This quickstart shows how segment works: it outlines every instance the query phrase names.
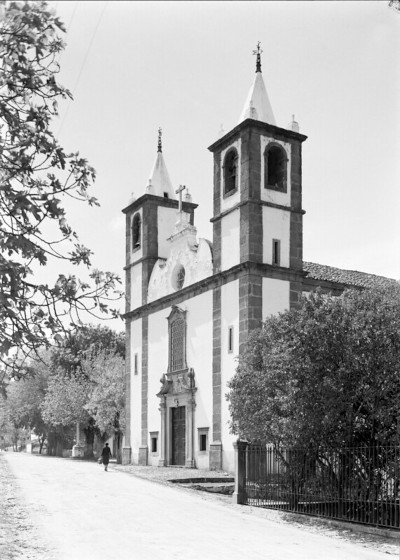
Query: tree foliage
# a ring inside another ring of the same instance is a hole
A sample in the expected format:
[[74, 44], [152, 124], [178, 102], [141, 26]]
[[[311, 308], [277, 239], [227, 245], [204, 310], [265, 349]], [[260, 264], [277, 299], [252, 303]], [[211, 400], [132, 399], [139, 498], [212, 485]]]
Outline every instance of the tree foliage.
[[[43, 407], [43, 413], [47, 422], [54, 426], [61, 425], [65, 426], [75, 422], [79, 422], [96, 428], [101, 432], [106, 431], [106, 427], [110, 429], [110, 435], [119, 429], [119, 418], [122, 412], [124, 404], [124, 372], [125, 338], [123, 333], [118, 333], [105, 326], [86, 325], [76, 329], [70, 333], [61, 346], [53, 350], [51, 354], [51, 365], [53, 372], [50, 377], [48, 390]], [[110, 402], [107, 407], [107, 396]]]
[[395, 284], [387, 288], [359, 291], [348, 290], [340, 297], [325, 296], [318, 292], [303, 299], [300, 309], [285, 312], [267, 319], [261, 329], [252, 332], [244, 352], [240, 357], [236, 373], [229, 384], [229, 398], [233, 432], [247, 439], [293, 446], [357, 444], [386, 443], [398, 437], [399, 430], [398, 421], [400, 408], [400, 286]]
[[68, 90], [57, 82], [58, 58], [65, 46], [61, 36], [65, 31], [63, 24], [45, 2], [0, 2], [0, 50], [1, 62], [0, 85], [0, 361], [12, 350], [18, 348], [26, 353], [48, 343], [50, 339], [60, 337], [69, 323], [79, 324], [83, 312], [107, 312], [109, 299], [117, 295], [115, 291], [118, 280], [116, 275], [93, 270], [89, 275], [91, 284], [80, 281], [74, 274], [60, 274], [53, 283], [42, 283], [35, 281], [35, 269], [57, 259], [68, 264], [90, 266], [91, 251], [80, 243], [77, 233], [70, 226], [67, 220], [65, 204], [70, 198], [96, 206], [97, 200], [88, 193], [95, 178], [95, 171], [80, 154], [67, 152], [59, 143], [51, 128], [52, 120], [58, 116], [58, 101], [72, 97]]
[[123, 357], [116, 352], [112, 352], [103, 349], [102, 351], [83, 360], [82, 369], [90, 379], [91, 383], [91, 388], [88, 401], [85, 405], [85, 409], [89, 412], [99, 430], [102, 435], [107, 434], [109, 437], [113, 435], [122, 434], [125, 429], [125, 363]]
[[50, 377], [46, 394], [41, 406], [42, 414], [45, 421], [52, 426], [70, 426], [78, 422], [87, 423], [89, 420], [89, 415], [85, 409], [85, 405], [88, 400], [90, 391], [90, 383], [85, 379], [81, 377], [65, 377], [61, 371]]
[[4, 398], [0, 399], [0, 428], [16, 448], [19, 439], [28, 430], [33, 430], [41, 446], [46, 439], [48, 454], [60, 454], [63, 448], [70, 448], [76, 429], [76, 423], [80, 422], [85, 433], [89, 456], [95, 432], [104, 440], [114, 435], [122, 436], [124, 428], [125, 373], [123, 335], [105, 327], [88, 325], [71, 333], [62, 346], [45, 351], [40, 351], [38, 358], [30, 359], [26, 370], [27, 374], [24, 378], [11, 380], [7, 384]]
[[65, 375], [86, 375], [87, 367], [82, 369], [82, 361], [91, 357], [104, 351], [117, 354], [123, 358], [125, 357], [125, 333], [117, 332], [105, 326], [88, 324], [78, 327], [69, 333], [59, 347], [53, 349], [51, 356], [52, 366], [55, 368], [61, 368]]

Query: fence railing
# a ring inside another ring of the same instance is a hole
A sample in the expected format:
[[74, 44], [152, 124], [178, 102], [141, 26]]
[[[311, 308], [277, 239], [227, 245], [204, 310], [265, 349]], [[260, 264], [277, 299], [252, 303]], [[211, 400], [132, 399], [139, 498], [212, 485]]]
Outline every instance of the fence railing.
[[236, 442], [235, 446], [236, 454], [236, 486], [234, 496], [236, 502], [255, 506], [275, 509], [390, 528], [400, 529], [400, 446], [366, 446], [331, 448], [287, 449]]

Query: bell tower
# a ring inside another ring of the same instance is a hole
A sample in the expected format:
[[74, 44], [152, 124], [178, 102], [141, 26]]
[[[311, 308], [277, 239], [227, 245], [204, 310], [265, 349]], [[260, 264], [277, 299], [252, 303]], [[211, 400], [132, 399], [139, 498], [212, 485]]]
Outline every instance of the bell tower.
[[[175, 227], [178, 205], [182, 213], [186, 214], [186, 221], [193, 226], [194, 220], [194, 211], [197, 205], [189, 201], [178, 202], [165, 163], [162, 150], [162, 132], [159, 128], [158, 137], [157, 154], [145, 192], [138, 199], [132, 198], [123, 212], [126, 216], [126, 264], [125, 269], [126, 301], [125, 312], [128, 313], [144, 306], [148, 303], [148, 285], [155, 263], [160, 259], [166, 259], [169, 252], [169, 238]], [[143, 465], [147, 464], [148, 449], [147, 444], [148, 435], [147, 416], [148, 382], [148, 316], [144, 313], [142, 318], [135, 319], [127, 318], [126, 325], [126, 365], [127, 369], [126, 388], [126, 430], [124, 438], [123, 457], [124, 464], [129, 464], [132, 459], [132, 446], [139, 451], [134, 461]], [[141, 430], [136, 432], [136, 441], [131, 441], [131, 424], [139, 425]], [[138, 411], [143, 412], [135, 418]]]
[[293, 120], [288, 129], [277, 126], [265, 86], [261, 70], [261, 50], [259, 42], [255, 51], [256, 59], [255, 77], [244, 106], [238, 124], [229, 132], [210, 146], [209, 150], [214, 154], [214, 210], [212, 219], [213, 227], [214, 273], [236, 271], [239, 282], [240, 333], [239, 344], [243, 343], [251, 329], [259, 326], [268, 314], [296, 306], [301, 290], [302, 266], [302, 219], [304, 212], [302, 208], [301, 148], [306, 136], [299, 133], [297, 123]]

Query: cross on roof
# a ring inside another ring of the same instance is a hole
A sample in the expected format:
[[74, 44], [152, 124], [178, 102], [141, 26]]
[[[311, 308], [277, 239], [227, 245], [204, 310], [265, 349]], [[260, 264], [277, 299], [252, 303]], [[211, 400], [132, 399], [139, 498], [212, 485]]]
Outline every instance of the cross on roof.
[[256, 65], [256, 73], [259, 72], [261, 72], [261, 53], [263, 52], [260, 46], [261, 45], [260, 41], [258, 41], [256, 50], [253, 50], [253, 55], [255, 55], [257, 56]]
[[179, 213], [182, 214], [182, 193], [186, 188], [186, 186], [184, 185], [180, 185], [178, 189], [174, 192], [179, 195]]

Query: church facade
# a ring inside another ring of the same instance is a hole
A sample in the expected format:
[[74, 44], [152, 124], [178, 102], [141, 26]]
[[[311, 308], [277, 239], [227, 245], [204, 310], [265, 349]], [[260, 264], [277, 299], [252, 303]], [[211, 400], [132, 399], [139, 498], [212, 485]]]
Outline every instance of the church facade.
[[123, 210], [126, 216], [126, 310], [127, 356], [126, 429], [123, 451], [123, 463], [160, 466], [175, 465], [204, 469], [234, 471], [234, 437], [230, 432], [228, 403], [225, 398], [227, 383], [235, 372], [236, 358], [249, 333], [270, 315], [298, 306], [300, 295], [319, 287], [339, 295], [348, 286], [365, 287], [386, 281], [381, 277], [303, 262], [302, 144], [306, 139], [294, 119], [287, 129], [276, 126], [262, 76], [260, 52], [258, 48], [255, 78], [237, 126], [209, 146], [214, 158], [213, 213], [213, 242], [198, 237], [194, 219], [196, 207], [185, 187], [173, 188], [164, 162], [160, 133], [156, 159], [146, 191]]

